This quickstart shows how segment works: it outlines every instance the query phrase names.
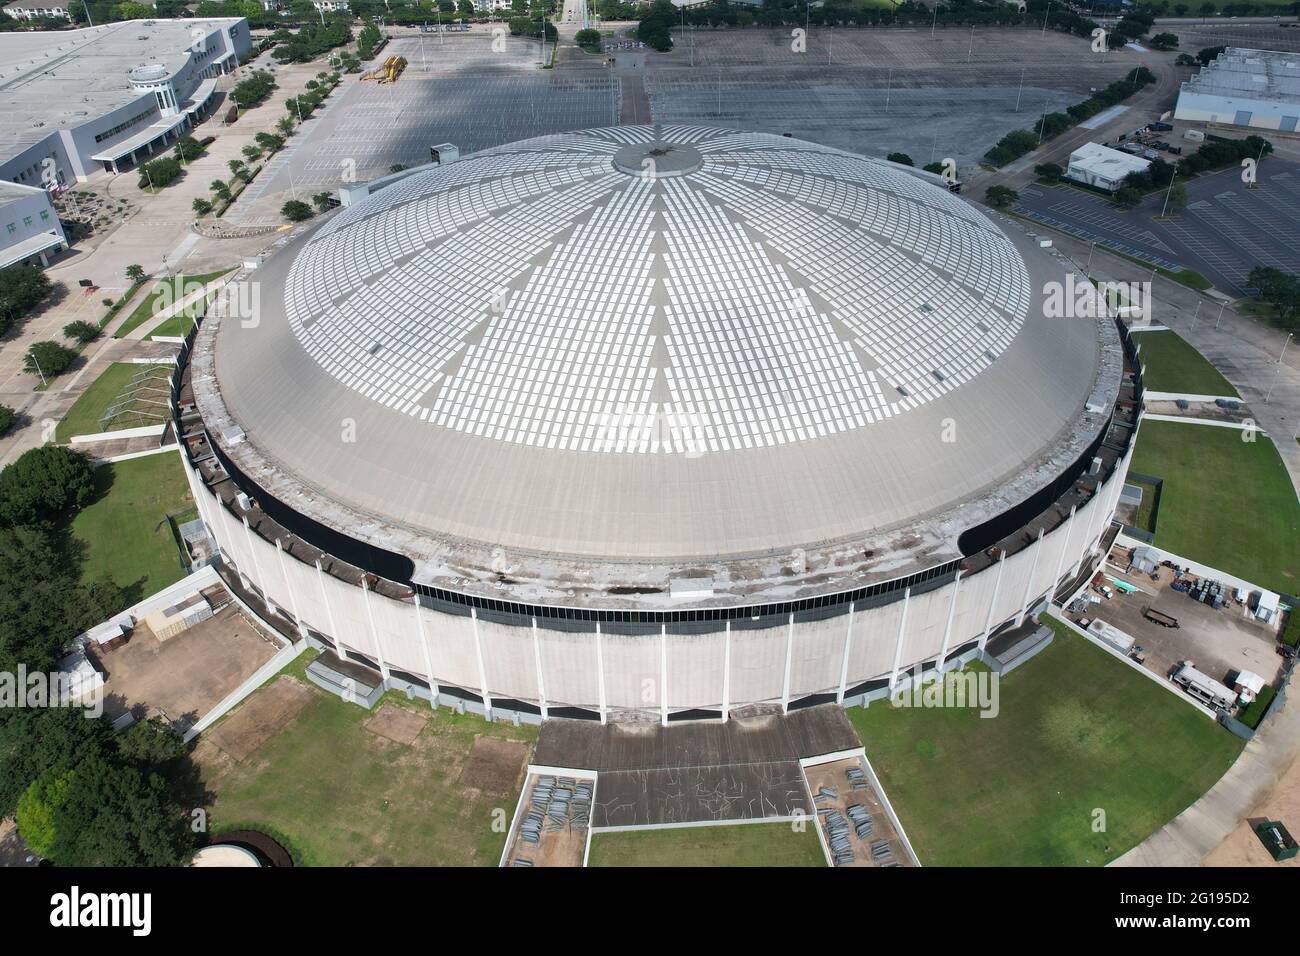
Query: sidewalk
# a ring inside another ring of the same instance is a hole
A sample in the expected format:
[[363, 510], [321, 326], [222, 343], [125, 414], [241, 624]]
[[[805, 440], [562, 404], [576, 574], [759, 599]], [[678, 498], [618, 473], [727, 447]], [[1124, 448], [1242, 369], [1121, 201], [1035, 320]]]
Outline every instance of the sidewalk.
[[1170, 866], [1197, 866], [1236, 829], [1269, 794], [1291, 767], [1300, 753], [1300, 705], [1291, 693], [1281, 710], [1271, 715], [1255, 738], [1249, 741], [1236, 761], [1216, 784], [1191, 806], [1155, 834], [1110, 864], [1117, 867]]

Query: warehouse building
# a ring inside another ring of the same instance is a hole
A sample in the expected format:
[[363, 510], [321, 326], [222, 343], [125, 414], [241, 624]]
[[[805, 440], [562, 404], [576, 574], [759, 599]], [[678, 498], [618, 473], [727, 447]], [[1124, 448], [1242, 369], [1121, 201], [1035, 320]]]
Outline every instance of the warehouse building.
[[1139, 157], [1095, 143], [1088, 143], [1071, 153], [1065, 177], [1074, 181], [1110, 192], [1114, 192], [1121, 188], [1126, 177], [1135, 172], [1144, 172], [1149, 168], [1150, 162]]
[[871, 700], [969, 659], [1097, 562], [1129, 460], [1138, 382], [1124, 380], [1127, 333], [1106, 315], [1067, 321], [1047, 316], [1040, 290], [1067, 279], [1066, 267], [1012, 220], [987, 213], [912, 170], [792, 138], [695, 127], [619, 127], [546, 136], [407, 171], [326, 220], [281, 238], [277, 252], [230, 283], [179, 358], [172, 402], [188, 480], [229, 584], [283, 629], [320, 647], [329, 670], [365, 669], [369, 682], [491, 715], [670, 721], [787, 711], [811, 704]]
[[249, 47], [249, 25], [245, 19], [130, 21], [79, 30], [0, 33], [0, 180], [57, 190], [102, 171], [119, 171], [165, 150], [215, 108], [217, 78], [231, 71]]
[[1296, 132], [1300, 116], [1300, 54], [1229, 47], [1196, 75], [1182, 84], [1174, 116], [1178, 120], [1229, 125], [1252, 129]]

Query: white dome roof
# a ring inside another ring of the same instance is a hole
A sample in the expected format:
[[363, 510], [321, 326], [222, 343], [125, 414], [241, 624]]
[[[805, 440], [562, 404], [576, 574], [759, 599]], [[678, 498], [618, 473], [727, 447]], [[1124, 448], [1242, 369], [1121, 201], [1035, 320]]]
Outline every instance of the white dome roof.
[[[956, 535], [1049, 483], [1103, 424], [1084, 410], [1102, 369], [1101, 322], [1044, 317], [1039, 294], [1046, 279], [1063, 280], [1066, 266], [923, 173], [790, 138], [686, 127], [623, 127], [541, 137], [484, 151], [452, 165], [416, 170], [295, 239], [254, 273], [262, 296], [258, 323], [214, 322], [217, 391], [208, 399], [202, 335], [195, 389], [210, 430], [237, 423], [248, 441], [227, 450], [264, 489], [323, 523], [414, 559], [419, 581], [509, 576], [597, 585], [609, 560], [659, 569], [608, 575], [620, 581], [659, 580], [677, 568], [844, 542], [845, 554], [883, 554], [862, 542], [886, 533], [917, 562], [953, 556]], [[751, 572], [736, 565], [725, 572], [735, 582]]]
[[946, 395], [990, 367], [1020, 329], [1029, 300], [1028, 274], [1016, 248], [990, 220], [945, 190], [887, 164], [777, 137], [672, 128], [660, 136], [642, 127], [549, 137], [488, 151], [461, 165], [417, 173], [336, 217], [299, 252], [286, 284], [286, 315], [303, 348], [326, 373], [365, 397], [431, 425], [520, 445], [596, 453], [706, 453], [798, 442], [871, 425]]

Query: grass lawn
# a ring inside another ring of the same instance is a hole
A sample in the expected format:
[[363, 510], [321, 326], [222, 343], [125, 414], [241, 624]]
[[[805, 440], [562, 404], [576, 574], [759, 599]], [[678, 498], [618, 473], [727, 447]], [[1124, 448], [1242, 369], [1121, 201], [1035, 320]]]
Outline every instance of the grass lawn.
[[1195, 424], [1145, 420], [1140, 427], [1131, 467], [1136, 471], [1163, 478], [1155, 545], [1238, 576], [1262, 586], [1293, 595], [1300, 587], [1300, 505], [1286, 469], [1272, 441], [1257, 433], [1255, 442], [1245, 442], [1239, 430]]
[[1147, 368], [1145, 384], [1149, 390], [1204, 395], [1238, 397], [1238, 392], [1211, 363], [1174, 331], [1144, 331], [1135, 335], [1135, 341], [1141, 348], [1139, 359]]
[[[273, 683], [261, 689], [204, 736], [209, 756], [199, 755], [205, 785], [216, 796], [210, 813], [213, 830], [252, 827], [269, 832], [288, 847], [300, 865], [340, 866], [347, 865], [498, 865], [522, 782], [523, 765], [537, 735], [537, 728], [490, 724], [480, 718], [407, 700], [402, 694], [388, 693], [375, 710], [391, 704], [428, 720], [409, 746], [374, 733], [363, 726], [374, 714], [308, 684], [301, 674], [309, 658], [304, 654], [283, 672], [306, 686], [311, 698], [281, 730], [239, 761], [215, 748], [215, 730], [238, 718], [241, 710], [274, 689]], [[508, 789], [479, 788], [461, 780], [479, 737], [515, 742], [519, 763]]]
[[[184, 338], [193, 327], [196, 316], [191, 308], [187, 308], [180, 313], [165, 320], [150, 333], [151, 338], [166, 336]], [[198, 313], [200, 317], [206, 313], [217, 293], [212, 293], [206, 297], [202, 305], [202, 312]]]
[[815, 824], [809, 819], [803, 832], [795, 832], [789, 823], [712, 826], [609, 833], [592, 833], [589, 866], [684, 867], [826, 867], [825, 859], [814, 829]]
[[[1222, 776], [1245, 744], [1162, 687], [1053, 621], [1057, 635], [1053, 644], [999, 682], [999, 715], [987, 719], [965, 708], [894, 708], [883, 702], [847, 711], [923, 865], [1103, 865], [1124, 853], [1185, 809]], [[1098, 810], [1104, 811], [1104, 832], [1093, 832]]]
[[[111, 423], [105, 423], [100, 419], [107, 409], [116, 403], [129, 384], [144, 372], [153, 367], [132, 363], [113, 363], [82, 393], [57, 427], [55, 437], [56, 442], [66, 443], [75, 435], [93, 434], [141, 425], [142, 421], [127, 416]], [[161, 393], [161, 400], [166, 401], [167, 395], [165, 391]], [[165, 413], [165, 407], [159, 411]]]
[[167, 516], [192, 512], [193, 504], [181, 462], [176, 453], [165, 453], [101, 466], [95, 470], [99, 493], [95, 501], [72, 517], [71, 534], [86, 545], [81, 577], [86, 581], [108, 576], [119, 585], [131, 589], [132, 600], [139, 600], [179, 580], [185, 573]]
[[[124, 338], [132, 331], [155, 316], [156, 311], [161, 311], [173, 303], [177, 277], [173, 276], [159, 282], [139, 303], [114, 334], [114, 338]], [[180, 277], [182, 283], [183, 295], [189, 295], [218, 278], [233, 270], [234, 266], [204, 274]]]

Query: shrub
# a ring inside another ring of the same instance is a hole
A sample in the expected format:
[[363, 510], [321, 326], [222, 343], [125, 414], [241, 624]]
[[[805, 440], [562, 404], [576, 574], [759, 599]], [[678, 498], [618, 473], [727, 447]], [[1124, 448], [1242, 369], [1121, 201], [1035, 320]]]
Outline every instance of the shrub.
[[592, 50], [598, 50], [601, 42], [601, 35], [598, 30], [588, 28], [577, 31], [575, 37], [575, 41], [581, 48]]
[[890, 152], [886, 158], [888, 161], [911, 167], [915, 165], [909, 154], [899, 152]]
[[12, 431], [17, 422], [17, 414], [13, 409], [7, 406], [0, 405], [0, 438]]

